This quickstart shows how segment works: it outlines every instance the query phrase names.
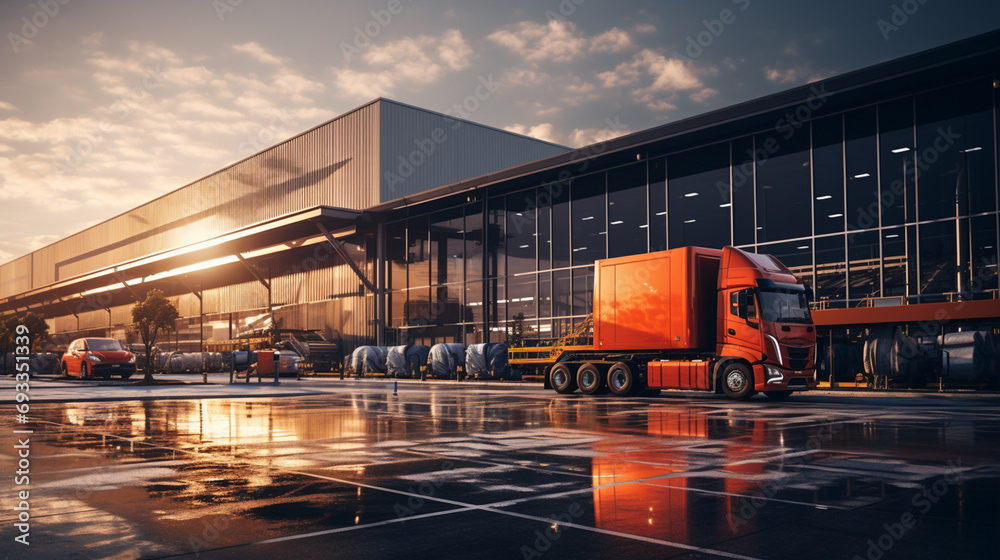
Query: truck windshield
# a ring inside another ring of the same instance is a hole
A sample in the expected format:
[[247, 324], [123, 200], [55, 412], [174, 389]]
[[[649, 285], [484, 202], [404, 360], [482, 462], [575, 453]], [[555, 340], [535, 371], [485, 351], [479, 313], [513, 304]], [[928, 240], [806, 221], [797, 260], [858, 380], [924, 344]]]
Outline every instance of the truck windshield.
[[762, 319], [769, 322], [802, 323], [812, 323], [806, 295], [804, 291], [761, 289], [760, 293]]

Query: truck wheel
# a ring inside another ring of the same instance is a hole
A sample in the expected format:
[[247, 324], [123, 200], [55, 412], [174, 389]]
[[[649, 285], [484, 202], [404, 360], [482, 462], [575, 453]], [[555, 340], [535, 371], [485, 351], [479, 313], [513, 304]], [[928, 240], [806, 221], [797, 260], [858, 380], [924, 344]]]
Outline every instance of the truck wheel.
[[576, 389], [576, 382], [572, 371], [566, 363], [556, 363], [551, 369], [549, 374], [550, 384], [555, 391], [561, 394], [566, 394], [573, 393]]
[[793, 391], [789, 390], [784, 391], [764, 391], [765, 395], [772, 400], [777, 401], [784, 401], [792, 395]]
[[585, 363], [579, 369], [576, 377], [577, 385], [582, 393], [590, 395], [600, 393], [606, 387], [600, 369], [594, 363]]
[[744, 400], [748, 399], [754, 395], [754, 391], [753, 376], [750, 369], [745, 364], [735, 362], [728, 365], [725, 369], [722, 376], [723, 391], [728, 396], [735, 399]]
[[636, 374], [632, 367], [627, 362], [618, 362], [610, 367], [608, 374], [608, 387], [614, 395], [623, 396], [627, 396], [633, 393], [637, 389]]

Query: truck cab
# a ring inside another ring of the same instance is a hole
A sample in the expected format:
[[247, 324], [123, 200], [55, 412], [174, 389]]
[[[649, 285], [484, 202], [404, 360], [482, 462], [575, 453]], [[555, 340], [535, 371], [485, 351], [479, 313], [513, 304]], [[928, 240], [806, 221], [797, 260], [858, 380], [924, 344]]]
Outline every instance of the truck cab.
[[815, 388], [815, 330], [808, 307], [809, 289], [781, 263], [769, 255], [753, 254], [728, 246], [722, 252], [719, 275], [717, 355], [721, 357], [716, 370], [728, 395], [746, 398], [756, 392], [763, 392], [773, 398], [784, 398], [796, 390]]

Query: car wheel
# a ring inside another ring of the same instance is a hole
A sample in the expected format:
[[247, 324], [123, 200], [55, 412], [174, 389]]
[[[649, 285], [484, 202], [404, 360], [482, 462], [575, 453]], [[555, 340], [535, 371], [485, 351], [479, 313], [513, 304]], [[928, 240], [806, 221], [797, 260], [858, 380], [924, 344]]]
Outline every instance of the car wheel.
[[80, 377], [81, 379], [85, 379], [90, 377], [88, 370], [88, 366], [86, 362], [81, 362], [80, 369]]
[[752, 373], [748, 366], [741, 363], [735, 362], [728, 365], [725, 369], [722, 376], [723, 391], [728, 397], [740, 400], [746, 400], [753, 396], [755, 392]]
[[632, 394], [637, 388], [638, 384], [636, 378], [636, 374], [632, 366], [626, 362], [616, 362], [609, 370], [607, 379], [608, 387], [616, 396], [627, 396]]
[[604, 384], [600, 370], [594, 363], [586, 363], [579, 368], [576, 378], [578, 387], [582, 393], [590, 395], [599, 393], [604, 388]]
[[66, 363], [62, 361], [61, 366], [61, 372], [64, 378], [65, 377], [69, 377], [68, 368]]
[[549, 375], [550, 385], [555, 391], [561, 394], [566, 394], [573, 393], [576, 389], [576, 380], [570, 367], [565, 363], [556, 363], [551, 369]]
[[125, 373], [121, 375], [122, 380], [125, 380], [130, 378], [133, 374], [134, 373]]

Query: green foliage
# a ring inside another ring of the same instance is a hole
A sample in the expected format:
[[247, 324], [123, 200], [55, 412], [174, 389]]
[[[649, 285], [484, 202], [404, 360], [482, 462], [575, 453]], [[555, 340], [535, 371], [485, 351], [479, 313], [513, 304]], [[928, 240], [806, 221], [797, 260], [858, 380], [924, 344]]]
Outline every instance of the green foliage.
[[22, 316], [13, 315], [0, 320], [0, 352], [11, 352], [15, 346], [16, 328], [23, 323], [28, 329], [28, 336], [30, 340], [30, 346], [33, 351], [42, 351], [45, 344], [48, 340], [49, 327], [43, 316], [32, 312], [28, 312]]
[[174, 331], [176, 321], [179, 317], [179, 313], [175, 305], [166, 298], [161, 290], [154, 289], [148, 292], [145, 299], [135, 304], [131, 312], [135, 330], [139, 335], [145, 347], [145, 358], [143, 362], [145, 374], [144, 381], [151, 382], [152, 378], [153, 348], [160, 336]]

